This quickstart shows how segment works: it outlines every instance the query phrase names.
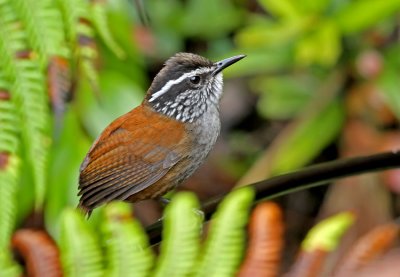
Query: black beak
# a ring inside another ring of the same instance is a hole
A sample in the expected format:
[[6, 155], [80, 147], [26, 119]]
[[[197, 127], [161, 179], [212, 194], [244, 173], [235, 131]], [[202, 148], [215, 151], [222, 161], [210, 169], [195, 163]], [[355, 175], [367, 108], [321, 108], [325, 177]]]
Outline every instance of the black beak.
[[237, 55], [217, 62], [213, 64], [216, 66], [216, 69], [213, 71], [212, 76], [214, 76], [221, 72], [224, 69], [242, 59], [247, 56], [245, 55]]

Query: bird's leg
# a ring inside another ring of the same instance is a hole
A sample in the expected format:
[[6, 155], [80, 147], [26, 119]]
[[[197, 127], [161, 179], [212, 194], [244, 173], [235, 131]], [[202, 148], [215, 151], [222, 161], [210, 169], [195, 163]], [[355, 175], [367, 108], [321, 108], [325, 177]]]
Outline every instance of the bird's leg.
[[[158, 197], [157, 199], [161, 204], [164, 208], [165, 207], [172, 201], [168, 198], [164, 197]], [[202, 210], [194, 208], [193, 211], [196, 215], [200, 217], [202, 221], [204, 220], [205, 216], [204, 212]], [[162, 217], [158, 220], [162, 220], [163, 219], [163, 215]]]
[[171, 201], [169, 198], [161, 197], [160, 196], [157, 200], [160, 202], [163, 207], [167, 206]]
[[196, 215], [200, 217], [202, 222], [204, 222], [205, 214], [201, 209], [198, 209], [194, 208], [193, 211]]

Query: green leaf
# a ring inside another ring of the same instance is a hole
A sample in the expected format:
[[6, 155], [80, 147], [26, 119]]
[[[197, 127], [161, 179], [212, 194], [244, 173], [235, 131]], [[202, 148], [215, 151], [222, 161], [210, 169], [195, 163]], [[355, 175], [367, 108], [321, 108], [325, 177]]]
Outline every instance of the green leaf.
[[34, 61], [26, 60], [22, 60], [16, 63], [18, 73], [12, 89], [13, 97], [22, 120], [22, 135], [24, 146], [27, 151], [27, 160], [32, 170], [33, 178], [33, 182], [35, 186], [35, 202], [37, 208], [42, 207], [46, 191], [47, 181], [48, 157], [51, 144], [50, 131], [50, 120], [48, 102], [48, 97], [45, 86], [44, 77], [40, 71], [38, 63]]
[[57, 0], [57, 3], [61, 12], [62, 20], [65, 24], [66, 35], [66, 39], [74, 49], [77, 38], [77, 32], [78, 20], [80, 15], [83, 11], [87, 10], [88, 5], [86, 1], [82, 0], [71, 0], [67, 1], [61, 0]]
[[26, 158], [30, 166], [33, 176], [33, 182], [35, 189], [35, 199], [37, 208], [43, 204], [46, 186], [47, 162], [50, 144], [49, 129], [50, 121], [48, 105], [48, 98], [45, 86], [44, 76], [40, 66], [39, 61], [32, 57], [25, 59], [17, 59], [15, 53], [28, 49], [25, 33], [19, 27], [18, 21], [14, 14], [10, 5], [0, 5], [0, 41], [0, 60], [2, 60], [2, 66], [4, 77], [10, 84], [10, 88], [11, 100], [16, 108], [20, 122], [19, 126], [22, 136], [23, 146], [26, 150]]
[[61, 259], [63, 266], [65, 277], [91, 277], [104, 276], [102, 260], [102, 256], [98, 239], [95, 232], [90, 227], [78, 210], [70, 208], [64, 211], [61, 216], [61, 234], [60, 241]]
[[65, 113], [61, 124], [62, 128], [57, 140], [55, 140], [51, 150], [51, 156], [49, 170], [49, 184], [54, 184], [48, 187], [46, 196], [45, 217], [46, 229], [54, 236], [59, 234], [60, 222], [60, 215], [63, 209], [67, 206], [77, 206], [77, 185], [79, 178], [79, 168], [91, 144], [90, 138], [85, 134], [78, 116], [79, 115], [76, 107], [72, 106]]
[[381, 88], [381, 92], [383, 93], [385, 101], [395, 115], [400, 121], [400, 103], [399, 82], [400, 68], [395, 68], [388, 66], [380, 77], [378, 83], [379, 87]]
[[173, 54], [182, 50], [184, 46], [184, 38], [183, 21], [185, 17], [185, 11], [183, 1], [172, 0], [168, 1], [149, 0], [142, 2], [146, 5], [145, 7], [148, 12], [149, 18], [151, 18], [151, 28], [154, 35], [155, 43], [155, 48], [153, 51], [157, 57], [163, 59], [167, 58]]
[[13, 261], [11, 257], [11, 253], [10, 253], [4, 249], [0, 249], [0, 276], [5, 277], [17, 277], [22, 276], [22, 271], [20, 267]]
[[[9, 244], [11, 239], [11, 235], [15, 227], [17, 210], [17, 194], [20, 178], [20, 158], [17, 154], [20, 145], [19, 128], [19, 119], [15, 107], [11, 101], [7, 100], [0, 100], [0, 151], [1, 159], [6, 159], [5, 164], [0, 167], [0, 252], [9, 253]], [[5, 87], [0, 84], [0, 87]], [[2, 267], [0, 261], [0, 268]]]
[[271, 165], [271, 169], [272, 175], [275, 175], [291, 171], [305, 165], [318, 155], [322, 149], [328, 145], [338, 135], [344, 120], [344, 113], [342, 107], [338, 101], [333, 101], [332, 103], [311, 112], [303, 118], [295, 125], [290, 135], [276, 152], [274, 161]]
[[336, 63], [341, 53], [341, 35], [335, 23], [327, 20], [319, 23], [317, 29], [310, 33], [305, 35], [296, 45], [296, 57], [297, 63], [301, 65], [320, 64], [320, 65], [330, 67]]
[[329, 5], [331, 1], [327, 0], [305, 0], [301, 1], [301, 10], [308, 14], [316, 14], [321, 13], [328, 8]]
[[392, 15], [400, 10], [400, 0], [388, 0], [384, 1], [368, 0], [359, 0], [357, 1], [349, 1], [347, 6], [346, 6], [335, 14], [332, 18], [338, 25], [342, 32], [346, 34], [350, 34], [361, 31], [371, 26]]
[[194, 268], [195, 272], [194, 276], [200, 277], [229, 277], [234, 275], [240, 263], [243, 253], [245, 241], [245, 236], [246, 232], [245, 227], [247, 223], [250, 209], [254, 196], [254, 192], [252, 188], [248, 187], [243, 187], [230, 192], [213, 215], [209, 232], [207, 239], [201, 253], [198, 265]]
[[184, 34], [190, 37], [200, 37], [208, 39], [222, 36], [229, 32], [234, 30], [241, 22], [241, 11], [237, 8], [234, 7], [232, 2], [228, 0], [221, 0], [217, 1], [213, 0], [204, 0], [200, 1], [196, 0], [188, 0], [186, 4], [186, 8], [183, 15], [182, 28]]
[[294, 19], [300, 17], [300, 12], [297, 6], [296, 1], [290, 0], [281, 0], [277, 1], [271, 0], [258, 0], [258, 1], [265, 11], [272, 13], [274, 16], [281, 17], [284, 19]]
[[[19, 148], [20, 140], [19, 134], [20, 130], [20, 119], [18, 113], [14, 104], [10, 99], [0, 99], [0, 153], [4, 152], [9, 153], [16, 154]], [[0, 67], [0, 93], [8, 94], [11, 98], [10, 91], [10, 83], [6, 79], [3, 73], [4, 69]]]
[[[11, 240], [11, 236], [15, 226], [17, 207], [17, 203], [16, 192], [18, 187], [20, 164], [19, 158], [15, 155], [9, 155], [5, 153], [0, 151], [0, 155], [7, 155], [7, 160], [4, 168], [0, 168], [0, 235], [0, 247], [1, 251], [5, 251], [9, 246]], [[3, 159], [6, 157], [2, 157]]]
[[106, 206], [104, 210], [105, 219], [102, 223], [102, 229], [106, 255], [106, 265], [105, 276], [112, 277], [148, 276], [154, 260], [153, 254], [149, 246], [147, 236], [139, 222], [132, 218], [130, 205], [122, 202], [113, 202]]
[[[11, 237], [15, 227], [17, 208], [18, 210], [16, 193], [18, 188], [19, 175], [20, 171], [20, 165], [19, 157], [15, 155], [8, 155], [8, 160], [5, 168], [0, 168], [0, 276], [20, 276], [20, 269], [12, 259], [13, 255], [10, 248]], [[0, 155], [6, 155], [1, 149], [0, 150]], [[0, 101], [0, 103], [4, 101]]]
[[198, 201], [194, 194], [186, 192], [176, 193], [171, 202], [167, 207], [164, 213], [163, 240], [161, 246], [161, 251], [154, 275], [155, 277], [170, 276], [182, 277], [187, 276], [193, 271], [198, 255], [200, 240], [199, 238], [202, 224], [202, 217], [200, 214]]
[[302, 243], [301, 247], [303, 251], [310, 252], [320, 250], [330, 252], [336, 249], [337, 245], [339, 244], [340, 240], [343, 235], [353, 223], [355, 219], [354, 213], [346, 212], [342, 212], [321, 221], [310, 230]]
[[98, 32], [100, 36], [109, 49], [114, 52], [114, 54], [120, 58], [125, 58], [126, 56], [125, 52], [122, 49], [117, 43], [113, 37], [107, 24], [107, 16], [106, 12], [105, 3], [98, 1], [94, 1], [91, 6], [92, 21]]
[[312, 22], [312, 18], [306, 17], [302, 17], [295, 20], [285, 22], [275, 23], [269, 19], [257, 20], [253, 23], [243, 28], [237, 32], [235, 39], [239, 47], [248, 48], [259, 49], [263, 47], [280, 46], [284, 45], [286, 43], [290, 43], [306, 30], [308, 30]]
[[257, 109], [261, 116], [270, 119], [289, 119], [301, 112], [306, 104], [308, 103], [314, 94], [313, 90], [317, 84], [316, 81], [311, 78], [307, 75], [301, 75], [299, 76], [285, 76], [267, 77], [256, 79], [251, 83], [251, 86], [254, 91], [260, 92], [260, 98], [257, 104]]
[[239, 54], [246, 54], [247, 56], [244, 60], [225, 70], [223, 75], [229, 78], [243, 76], [250, 76], [256, 74], [269, 74], [284, 70], [290, 67], [292, 63], [292, 53], [291, 48], [284, 46], [253, 50], [241, 49], [240, 52], [234, 52], [225, 54], [224, 57], [220, 57], [220, 59]]
[[97, 137], [105, 127], [119, 116], [125, 113], [139, 105], [143, 98], [143, 90], [134, 82], [126, 76], [114, 71], [104, 71], [100, 73], [100, 86], [102, 89], [99, 99], [95, 98], [89, 86], [86, 84], [80, 88], [78, 101], [80, 104], [80, 110], [84, 112], [83, 120], [86, 128], [93, 137]]
[[14, 7], [14, 11], [18, 14], [18, 18], [24, 27], [27, 35], [27, 39], [30, 45], [27, 49], [33, 48], [39, 56], [41, 68], [45, 68], [48, 63], [49, 56], [56, 55], [67, 57], [68, 55], [68, 50], [65, 45], [64, 28], [63, 22], [61, 19], [61, 13], [52, 0], [43, 0], [34, 2], [27, 0], [14, 0], [10, 1]]

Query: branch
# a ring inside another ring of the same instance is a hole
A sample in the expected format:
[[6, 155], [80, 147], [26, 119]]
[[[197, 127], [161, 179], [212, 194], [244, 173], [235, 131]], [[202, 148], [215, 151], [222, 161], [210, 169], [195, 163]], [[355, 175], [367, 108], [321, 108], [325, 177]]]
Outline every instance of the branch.
[[[367, 156], [343, 159], [322, 163], [304, 168], [300, 170], [277, 176], [249, 185], [253, 187], [256, 193], [255, 200], [258, 201], [274, 198], [294, 192], [326, 184], [335, 180], [350, 176], [379, 171], [400, 167], [400, 151], [388, 152]], [[205, 216], [205, 220], [209, 220], [219, 204], [225, 196], [224, 194], [211, 199], [202, 205], [202, 210]], [[162, 222], [161, 220], [147, 228], [147, 232], [150, 239], [151, 244], [155, 244], [161, 241], [161, 234]]]

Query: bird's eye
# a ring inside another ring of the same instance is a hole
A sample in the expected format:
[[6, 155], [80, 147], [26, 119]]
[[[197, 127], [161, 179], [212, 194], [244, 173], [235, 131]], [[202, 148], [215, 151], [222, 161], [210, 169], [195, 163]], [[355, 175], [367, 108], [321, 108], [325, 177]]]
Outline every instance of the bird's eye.
[[200, 81], [200, 77], [196, 75], [191, 77], [190, 78], [190, 82], [193, 84], [199, 84]]

